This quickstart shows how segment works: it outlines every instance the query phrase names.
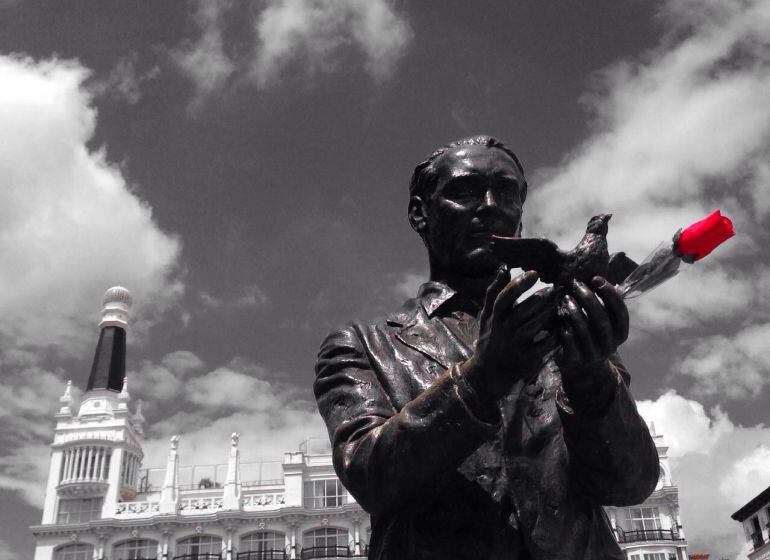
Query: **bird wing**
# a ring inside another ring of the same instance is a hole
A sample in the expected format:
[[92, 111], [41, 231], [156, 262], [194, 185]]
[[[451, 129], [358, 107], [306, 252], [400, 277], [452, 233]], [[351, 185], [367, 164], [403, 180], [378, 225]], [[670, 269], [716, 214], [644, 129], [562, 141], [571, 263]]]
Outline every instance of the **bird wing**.
[[496, 256], [512, 267], [519, 267], [525, 270], [533, 270], [537, 271], [542, 281], [548, 283], [555, 283], [558, 277], [560, 269], [564, 261], [564, 257], [554, 242], [544, 238], [519, 238], [492, 236], [491, 247]]
[[617, 252], [610, 256], [607, 278], [609, 282], [615, 285], [621, 284], [629, 274], [635, 270], [638, 266], [638, 264], [627, 256], [624, 252]]

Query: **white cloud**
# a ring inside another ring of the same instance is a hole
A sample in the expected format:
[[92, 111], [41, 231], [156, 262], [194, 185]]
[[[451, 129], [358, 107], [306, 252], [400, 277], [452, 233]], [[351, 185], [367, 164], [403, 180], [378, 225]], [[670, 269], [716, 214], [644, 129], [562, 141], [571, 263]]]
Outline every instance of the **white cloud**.
[[156, 66], [145, 72], [141, 72], [137, 69], [139, 58], [137, 52], [133, 51], [120, 59], [108, 75], [93, 80], [88, 86], [88, 90], [96, 97], [107, 95], [114, 99], [124, 101], [130, 105], [134, 105], [140, 101], [142, 95], [141, 90], [142, 83], [156, 78], [161, 70]]
[[253, 67], [254, 75], [258, 85], [265, 86], [278, 76], [282, 69], [299, 58], [311, 72], [332, 70], [336, 67], [342, 47], [352, 46], [360, 49], [365, 54], [365, 64], [371, 75], [377, 79], [387, 78], [404, 52], [404, 48], [411, 38], [411, 31], [406, 23], [385, 0], [278, 0], [271, 0], [260, 15], [256, 27], [258, 38], [258, 45]]
[[141, 338], [153, 322], [178, 299], [183, 287], [175, 275], [180, 246], [176, 239], [160, 230], [152, 218], [151, 209], [134, 194], [119, 168], [108, 161], [105, 151], [88, 149], [97, 122], [91, 94], [83, 84], [90, 72], [75, 61], [52, 60], [37, 62], [27, 58], [0, 55], [0, 185], [0, 254], [3, 264], [0, 273], [0, 448], [14, 450], [0, 459], [0, 486], [20, 491], [33, 504], [40, 505], [52, 431], [52, 415], [64, 386], [65, 372], [52, 365], [63, 357], [80, 357], [93, 351], [102, 296], [107, 287], [120, 283], [132, 290], [135, 300], [133, 339]]
[[713, 557], [732, 556], [745, 545], [744, 533], [740, 525], [729, 516], [770, 484], [770, 429], [761, 424], [750, 427], [735, 425], [723, 411], [716, 407], [709, 414], [699, 402], [682, 397], [671, 390], [654, 401], [641, 401], [637, 403], [641, 414], [649, 421], [653, 421], [658, 432], [670, 446], [669, 454], [674, 484], [679, 485], [681, 517], [691, 550], [708, 550]]
[[764, 387], [770, 383], [770, 349], [767, 344], [770, 339], [770, 324], [750, 326], [731, 336], [718, 335], [700, 340], [689, 355], [684, 358], [677, 370], [682, 374], [693, 378], [694, 382], [693, 393], [699, 395], [718, 395], [733, 399], [745, 399], [758, 398]]
[[531, 230], [550, 236], [566, 247], [580, 239], [588, 218], [601, 210], [614, 213], [608, 238], [611, 250], [626, 250], [632, 258], [641, 259], [680, 228], [700, 219], [718, 207], [734, 219], [738, 236], [716, 251], [714, 255], [644, 299], [639, 307], [648, 313], [644, 320], [648, 326], [682, 327], [712, 318], [736, 316], [752, 300], [750, 276], [735, 278], [713, 264], [751, 255], [767, 262], [760, 249], [767, 241], [762, 221], [767, 218], [767, 161], [770, 155], [770, 13], [770, 0], [730, 0], [716, 4], [702, 0], [668, 1], [663, 5], [672, 31], [659, 48], [647, 53], [640, 61], [620, 63], [604, 71], [599, 78], [600, 88], [586, 101], [596, 116], [592, 134], [557, 167], [535, 177], [526, 216]]
[[[203, 373], [199, 369], [200, 363], [194, 361], [194, 354], [185, 351], [184, 356], [195, 364], [194, 370], [184, 368], [173, 371], [167, 368], [170, 356], [175, 356], [174, 361], [178, 361], [179, 353], [166, 356], [160, 365], [147, 364], [137, 376], [145, 379], [132, 394], [152, 402], [158, 401], [159, 406], [154, 408], [148, 426], [149, 439], [144, 446], [146, 457], [144, 463], [145, 467], [165, 467], [169, 436], [178, 433], [182, 435], [182, 464], [192, 464], [192, 457], [209, 457], [212, 463], [224, 463], [227, 459], [230, 433], [236, 431], [241, 433], [241, 450], [244, 461], [268, 460], [281, 461], [284, 452], [296, 449], [299, 443], [310, 437], [327, 437], [325, 428], [310, 395], [304, 395], [261, 366], [237, 360]], [[157, 392], [155, 371], [163, 371], [177, 380], [174, 392]], [[130, 374], [129, 380], [132, 384], [135, 374]]]
[[410, 27], [388, 0], [269, 0], [260, 4], [258, 9], [250, 2], [239, 16], [253, 18], [252, 29], [245, 46], [236, 45], [231, 51], [246, 51], [245, 55], [238, 57], [229, 53], [225, 41], [226, 19], [244, 7], [233, 2], [220, 2], [216, 0], [198, 0], [195, 18], [201, 34], [195, 41], [188, 41], [172, 52], [172, 58], [186, 75], [196, 84], [197, 95], [193, 102], [194, 109], [209, 95], [224, 88], [236, 75], [262, 89], [274, 83], [290, 72], [302, 75], [332, 72], [354, 52], [362, 58], [364, 68], [375, 81], [388, 79], [413, 36]]
[[216, 309], [232, 309], [230, 310], [261, 308], [270, 304], [271, 300], [268, 294], [255, 284], [244, 286], [236, 295], [228, 297], [220, 297], [214, 296], [205, 291], [201, 291], [198, 295], [200, 300], [206, 307]]
[[11, 546], [6, 540], [0, 539], [0, 552], [5, 560], [22, 560], [22, 556], [20, 556], [17, 552], [13, 550]]
[[412, 272], [406, 272], [396, 276], [394, 283], [391, 287], [392, 292], [397, 296], [404, 298], [412, 298], [416, 296], [420, 285], [428, 280], [426, 275]]
[[224, 51], [223, 20], [225, 12], [234, 4], [227, 0], [199, 0], [194, 18], [201, 32], [197, 40], [193, 42], [188, 41], [171, 53], [172, 59], [197, 87], [198, 94], [193, 103], [193, 108], [205, 97], [221, 89], [235, 70], [235, 64]]
[[183, 288], [173, 277], [180, 248], [178, 240], [161, 231], [152, 219], [151, 209], [132, 192], [120, 169], [109, 163], [104, 150], [90, 151], [86, 145], [94, 133], [96, 118], [89, 93], [81, 86], [89, 71], [74, 62], [53, 60], [41, 62], [5, 56], [0, 57], [0, 77], [4, 86], [0, 92], [0, 234], [0, 251], [4, 265], [0, 271], [0, 336], [5, 342], [4, 347], [55, 346], [57, 351], [79, 356], [93, 341], [101, 296], [107, 287], [120, 283], [132, 291], [136, 304], [134, 312], [136, 330], [141, 331], [151, 319], [174, 302]]

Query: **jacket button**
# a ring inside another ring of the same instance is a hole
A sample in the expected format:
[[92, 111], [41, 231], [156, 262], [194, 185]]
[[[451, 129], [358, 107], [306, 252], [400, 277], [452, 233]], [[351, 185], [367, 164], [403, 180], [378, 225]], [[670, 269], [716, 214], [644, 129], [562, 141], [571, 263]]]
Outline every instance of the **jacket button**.
[[533, 417], [538, 417], [544, 413], [544, 409], [537, 406], [533, 403], [529, 408], [528, 410], [528, 414]]
[[527, 386], [525, 389], [526, 394], [531, 397], [537, 397], [542, 394], [544, 390], [542, 386], [540, 385], [536, 385], [532, 386]]

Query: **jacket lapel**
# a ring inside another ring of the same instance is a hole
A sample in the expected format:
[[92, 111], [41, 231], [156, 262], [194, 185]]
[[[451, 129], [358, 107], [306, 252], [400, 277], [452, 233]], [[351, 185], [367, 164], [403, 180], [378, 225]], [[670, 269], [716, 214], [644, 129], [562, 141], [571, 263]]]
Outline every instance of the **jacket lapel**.
[[457, 338], [447, 330], [438, 318], [431, 319], [421, 306], [417, 306], [414, 316], [394, 335], [400, 342], [422, 354], [445, 368], [449, 368], [452, 364], [465, 359], [469, 356], [467, 350]]

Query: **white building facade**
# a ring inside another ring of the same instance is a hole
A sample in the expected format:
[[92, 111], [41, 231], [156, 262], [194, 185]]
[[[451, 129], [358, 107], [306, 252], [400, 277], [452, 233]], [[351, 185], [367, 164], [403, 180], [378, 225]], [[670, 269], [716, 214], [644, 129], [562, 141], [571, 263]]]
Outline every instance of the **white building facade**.
[[678, 489], [673, 483], [667, 454], [668, 448], [662, 436], [656, 433], [654, 424], [650, 423], [649, 428], [657, 449], [660, 460], [660, 476], [656, 488], [647, 500], [642, 504], [630, 507], [605, 507], [618, 542], [629, 560], [688, 560], [686, 539], [679, 512]]
[[731, 517], [742, 524], [747, 542], [750, 547], [748, 555], [749, 560], [770, 560], [770, 487], [768, 487], [733, 514]]
[[[334, 472], [328, 442], [308, 439], [295, 451], [285, 453], [282, 461], [241, 464], [238, 433], [231, 434], [229, 456], [221, 464], [182, 466], [184, 445], [181, 436], [172, 436], [165, 468], [142, 469], [143, 418], [139, 407], [132, 407], [125, 376], [125, 333], [131, 298], [124, 288], [111, 288], [105, 295], [100, 336], [88, 384], [80, 401], [76, 406], [69, 381], [62, 397], [55, 430], [41, 524], [30, 528], [37, 539], [34, 560], [264, 560], [330, 558], [367, 558], [371, 520], [340, 483]], [[687, 560], [686, 543], [679, 516], [677, 490], [671, 481], [666, 447], [660, 435], [654, 435], [661, 461], [661, 478], [655, 491], [643, 505], [605, 508], [616, 535], [629, 560]]]

